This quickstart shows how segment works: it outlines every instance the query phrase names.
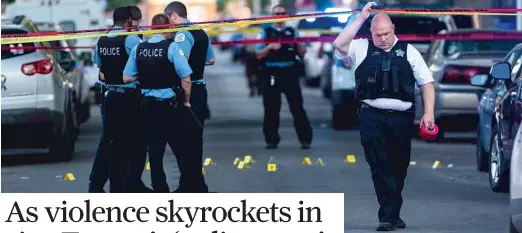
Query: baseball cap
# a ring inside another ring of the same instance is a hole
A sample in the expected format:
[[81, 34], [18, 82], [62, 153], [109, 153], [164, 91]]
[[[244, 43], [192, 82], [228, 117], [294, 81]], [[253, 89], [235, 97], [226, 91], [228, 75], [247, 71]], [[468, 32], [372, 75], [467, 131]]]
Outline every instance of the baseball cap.
[[130, 12], [128, 8], [129, 7], [117, 7], [113, 12], [113, 19], [116, 20], [124, 20], [130, 18]]

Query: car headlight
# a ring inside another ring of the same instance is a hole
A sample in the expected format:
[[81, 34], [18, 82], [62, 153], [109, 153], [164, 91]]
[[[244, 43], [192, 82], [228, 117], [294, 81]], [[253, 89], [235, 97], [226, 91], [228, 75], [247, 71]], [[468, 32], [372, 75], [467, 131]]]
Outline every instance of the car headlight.
[[326, 52], [331, 52], [333, 51], [333, 47], [331, 43], [327, 43], [323, 45], [323, 50]]

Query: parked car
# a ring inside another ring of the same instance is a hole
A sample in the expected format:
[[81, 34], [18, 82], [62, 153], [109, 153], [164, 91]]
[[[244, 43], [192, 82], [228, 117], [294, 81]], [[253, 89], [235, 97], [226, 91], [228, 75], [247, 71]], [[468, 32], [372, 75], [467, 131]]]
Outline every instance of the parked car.
[[[486, 89], [480, 98], [480, 101], [477, 109], [479, 120], [477, 128], [476, 158], [477, 170], [484, 172], [488, 172], [489, 168], [489, 152], [490, 150], [492, 133], [497, 121], [496, 116], [496, 112], [502, 98], [507, 88], [505, 80], [492, 78], [488, 75], [483, 74], [479, 75], [473, 76], [472, 80], [472, 84]], [[504, 62], [510, 63], [511, 67], [516, 67], [516, 62], [522, 62], [522, 44], [519, 44], [512, 49], [505, 58]], [[481, 81], [484, 80], [483, 84], [477, 81]]]
[[[74, 98], [76, 115], [78, 124], [86, 123], [90, 116], [90, 86], [88, 82], [84, 77], [85, 69], [79, 56], [75, 49], [63, 48], [65, 49], [55, 49], [51, 50], [55, 56], [59, 56], [62, 61], [69, 60], [75, 63], [74, 71], [66, 74], [74, 87]], [[59, 25], [49, 22], [34, 22], [39, 32], [56, 32], [63, 31]], [[63, 47], [74, 46], [71, 40], [61, 40], [59, 41], [49, 41], [51, 46]]]
[[[496, 108], [492, 134], [491, 138], [489, 154], [489, 180], [491, 188], [494, 192], [505, 192], [509, 191], [510, 162], [516, 135], [522, 116], [522, 71], [521, 73], [522, 60], [520, 57], [512, 68], [509, 62], [501, 62], [494, 65], [491, 69], [490, 76], [495, 79], [504, 80], [506, 84], [506, 89], [499, 101], [498, 107]], [[475, 76], [472, 81], [476, 86], [484, 85], [487, 81], [487, 77], [483, 76]]]
[[[1, 45], [10, 50], [2, 50], [1, 90], [2, 118], [2, 150], [17, 148], [48, 148], [50, 156], [56, 159], [65, 160], [71, 159], [75, 148], [75, 143], [78, 127], [76, 120], [74, 101], [74, 87], [68, 77], [69, 73], [74, 72], [75, 63], [71, 60], [64, 60], [51, 50], [26, 48], [18, 49], [17, 47], [51, 46], [48, 42], [26, 43]], [[30, 19], [20, 16], [7, 23], [2, 19], [1, 35], [14, 34], [22, 34], [38, 32]]]
[[[304, 69], [304, 77], [306, 85], [312, 87], [319, 87], [320, 85], [323, 69], [328, 63], [328, 58], [323, 56], [323, 48], [322, 43], [306, 43], [305, 46], [307, 51], [306, 52], [303, 59]], [[299, 20], [297, 26], [297, 30], [299, 30], [300, 37], [314, 37], [323, 35], [326, 32], [320, 32], [330, 30], [335, 31], [339, 31], [345, 26], [346, 22], [344, 22], [337, 17], [330, 17], [325, 17], [306, 19]]]
[[[470, 85], [470, 80], [472, 76], [479, 74], [488, 74], [491, 66], [497, 62], [502, 61], [509, 52], [519, 41], [511, 39], [501, 40], [496, 39], [494, 40], [437, 40], [433, 41], [427, 54], [425, 59], [427, 64], [430, 69], [435, 80], [436, 99], [435, 110], [435, 119], [439, 127], [439, 139], [443, 139], [446, 132], [469, 132], [476, 131], [478, 120], [477, 107], [479, 103], [479, 98], [485, 90], [484, 88]], [[495, 35], [501, 35], [508, 32], [503, 30], [463, 29], [450, 32], [444, 32], [440, 34], [468, 36], [477, 33], [491, 33]], [[416, 112], [415, 123], [419, 124], [422, 116], [423, 108], [422, 96], [420, 90], [416, 87]], [[522, 36], [522, 32], [514, 32], [510, 31], [509, 33], [520, 33]]]
[[510, 167], [510, 213], [511, 211], [510, 220], [510, 233], [517, 233], [522, 232], [522, 179], [520, 179], [522, 176], [522, 126], [519, 126], [516, 136], [512, 154], [511, 158], [512, 160]]
[[[350, 128], [357, 120], [357, 116], [358, 102], [354, 100], [355, 94], [355, 79], [353, 67], [348, 66], [334, 57], [331, 68], [331, 83], [332, 123], [332, 127], [337, 130]], [[443, 30], [451, 31], [457, 29], [451, 16], [417, 15], [389, 14], [393, 23], [402, 26], [396, 28], [395, 32], [397, 35], [404, 34], [435, 34]], [[429, 46], [430, 41], [406, 41], [419, 50], [421, 54], [425, 52]], [[371, 19], [373, 15], [365, 22], [357, 34], [359, 36], [370, 36]]]

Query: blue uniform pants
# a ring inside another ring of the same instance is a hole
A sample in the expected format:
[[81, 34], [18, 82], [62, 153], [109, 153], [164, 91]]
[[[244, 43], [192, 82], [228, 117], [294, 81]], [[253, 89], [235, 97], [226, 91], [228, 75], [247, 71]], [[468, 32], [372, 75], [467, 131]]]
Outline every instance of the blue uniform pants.
[[400, 211], [403, 203], [402, 192], [409, 164], [411, 151], [411, 134], [414, 118], [414, 111], [402, 112], [381, 110], [362, 104], [359, 114], [360, 124], [360, 133], [361, 143], [365, 152], [365, 158], [370, 167], [375, 190], [380, 207], [378, 213], [379, 222], [388, 222], [394, 224], [400, 219]]
[[110, 193], [116, 193], [127, 192], [127, 182], [132, 183], [126, 176], [133, 160], [136, 158], [144, 158], [146, 155], [145, 141], [141, 130], [143, 122], [142, 121], [138, 90], [126, 89], [126, 93], [121, 93], [114, 91], [109, 91], [106, 96], [105, 103], [106, 124], [104, 124], [104, 129], [109, 139], [109, 161], [110, 167], [109, 171]]
[[181, 153], [181, 142], [179, 139], [186, 136], [186, 130], [183, 130], [183, 119], [180, 114], [180, 111], [172, 101], [165, 100], [161, 100], [151, 97], [144, 97], [142, 101], [142, 108], [144, 112], [144, 117], [147, 139], [147, 147], [149, 155], [151, 174], [151, 181], [154, 192], [161, 193], [168, 193], [170, 190], [166, 178], [163, 162], [166, 145], [168, 144], [177, 159], [179, 170], [182, 175], [186, 175], [190, 168], [182, 166], [184, 153]]

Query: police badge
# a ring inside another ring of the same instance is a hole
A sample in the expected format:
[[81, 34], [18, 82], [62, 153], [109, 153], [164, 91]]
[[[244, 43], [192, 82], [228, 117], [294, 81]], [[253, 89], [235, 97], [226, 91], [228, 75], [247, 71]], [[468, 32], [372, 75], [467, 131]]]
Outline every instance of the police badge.
[[182, 33], [177, 33], [174, 40], [175, 42], [180, 43], [178, 42], [183, 42], [185, 39], [185, 35]]
[[399, 49], [395, 51], [397, 56], [402, 57], [404, 56], [404, 51], [403, 51], [400, 49]]

